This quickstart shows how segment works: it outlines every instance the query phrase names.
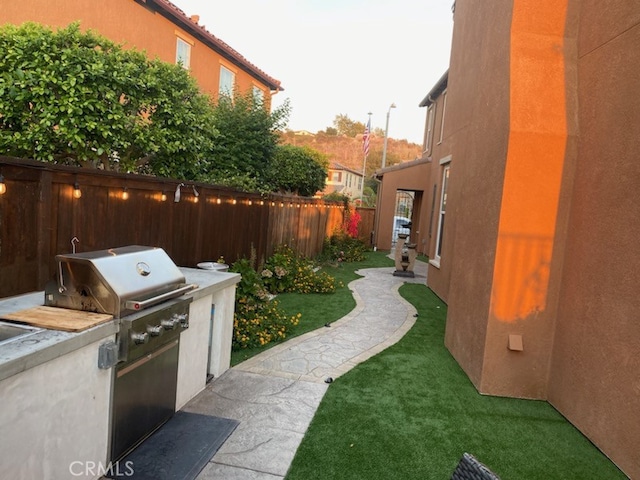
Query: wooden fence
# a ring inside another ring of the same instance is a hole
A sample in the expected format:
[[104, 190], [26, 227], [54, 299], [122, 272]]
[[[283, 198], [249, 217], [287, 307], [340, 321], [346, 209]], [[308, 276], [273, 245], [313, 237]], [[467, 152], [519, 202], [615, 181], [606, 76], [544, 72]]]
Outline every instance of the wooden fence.
[[[77, 253], [128, 245], [144, 245], [162, 247], [178, 265], [192, 267], [203, 261], [214, 261], [222, 255], [229, 264], [254, 252], [259, 260], [267, 258], [279, 244], [287, 244], [310, 259], [321, 251], [324, 239], [342, 224], [344, 210], [342, 204], [292, 196], [247, 194], [230, 189], [192, 182], [184, 184], [176, 180], [59, 166], [27, 160], [0, 157], [0, 171], [7, 189], [6, 193], [0, 196], [0, 298], [43, 289], [55, 272], [55, 254], [72, 252], [74, 243]], [[359, 209], [362, 218], [359, 231], [359, 237], [369, 245], [375, 213], [374, 209]], [[74, 184], [80, 188], [81, 198], [74, 197]], [[176, 188], [180, 191], [180, 201], [175, 201]]]

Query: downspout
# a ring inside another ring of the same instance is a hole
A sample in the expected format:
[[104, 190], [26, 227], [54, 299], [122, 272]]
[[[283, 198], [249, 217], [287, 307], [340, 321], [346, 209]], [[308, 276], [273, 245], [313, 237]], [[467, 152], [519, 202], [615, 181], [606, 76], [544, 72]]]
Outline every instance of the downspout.
[[376, 203], [376, 209], [374, 231], [374, 251], [377, 251], [377, 243], [379, 231], [379, 227], [381, 208], [380, 210], [382, 195], [383, 187], [383, 183], [380, 179], [380, 175], [374, 174], [374, 179], [378, 184]]

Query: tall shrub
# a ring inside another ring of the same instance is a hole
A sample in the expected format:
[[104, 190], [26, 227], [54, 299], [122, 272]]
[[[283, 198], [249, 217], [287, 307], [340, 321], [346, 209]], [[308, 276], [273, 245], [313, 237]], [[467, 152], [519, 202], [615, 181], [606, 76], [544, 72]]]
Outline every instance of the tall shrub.
[[130, 172], [140, 172], [180, 178], [192, 178], [206, 167], [206, 161], [217, 134], [213, 120], [213, 110], [207, 97], [201, 93], [192, 77], [180, 66], [149, 59], [142, 53], [119, 45], [91, 31], [81, 32], [78, 23], [56, 31], [40, 25], [28, 23], [21, 26], [5, 25], [0, 28], [0, 154], [30, 158], [42, 161]]

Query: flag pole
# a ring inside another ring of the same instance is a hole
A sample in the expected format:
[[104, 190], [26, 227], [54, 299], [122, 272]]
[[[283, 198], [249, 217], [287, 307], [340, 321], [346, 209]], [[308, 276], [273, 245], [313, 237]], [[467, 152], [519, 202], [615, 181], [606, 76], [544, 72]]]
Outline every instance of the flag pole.
[[361, 186], [360, 197], [361, 202], [360, 205], [363, 206], [364, 200], [364, 185], [366, 177], [366, 166], [369, 149], [371, 126], [370, 124], [372, 112], [368, 112], [368, 122], [365, 127], [365, 131], [363, 137], [363, 154], [364, 154]]

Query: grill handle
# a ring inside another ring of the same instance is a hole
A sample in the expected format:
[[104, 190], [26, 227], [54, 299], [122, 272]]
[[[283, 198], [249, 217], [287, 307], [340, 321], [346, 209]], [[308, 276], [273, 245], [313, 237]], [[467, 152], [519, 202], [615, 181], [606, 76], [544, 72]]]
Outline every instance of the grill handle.
[[64, 279], [62, 266], [62, 262], [58, 262], [58, 283], [59, 285], [58, 290], [60, 294], [63, 294], [67, 289], [65, 285], [64, 284]]
[[162, 302], [179, 296], [185, 293], [198, 287], [198, 284], [190, 284], [174, 290], [145, 300], [137, 301], [139, 300], [130, 300], [125, 302], [125, 307], [128, 309], [139, 311]]

